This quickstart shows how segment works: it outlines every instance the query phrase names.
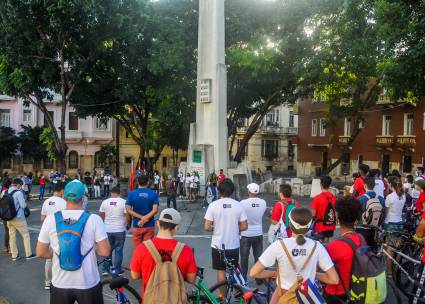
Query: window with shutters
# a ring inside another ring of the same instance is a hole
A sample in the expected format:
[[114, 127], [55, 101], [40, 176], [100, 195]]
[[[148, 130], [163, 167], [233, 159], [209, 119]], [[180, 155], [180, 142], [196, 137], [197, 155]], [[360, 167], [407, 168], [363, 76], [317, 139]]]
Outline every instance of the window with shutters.
[[10, 127], [10, 110], [4, 109], [0, 109], [0, 127]]
[[76, 113], [77, 112], [69, 112], [69, 116], [68, 129], [71, 130], [78, 130], [78, 117]]

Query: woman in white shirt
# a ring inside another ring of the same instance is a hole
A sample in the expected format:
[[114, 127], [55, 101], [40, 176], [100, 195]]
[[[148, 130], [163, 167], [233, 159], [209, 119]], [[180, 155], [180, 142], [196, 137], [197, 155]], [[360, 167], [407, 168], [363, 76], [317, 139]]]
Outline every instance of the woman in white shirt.
[[384, 230], [391, 232], [402, 231], [403, 227], [403, 218], [402, 220], [403, 211], [406, 201], [405, 191], [401, 182], [398, 178], [391, 183], [391, 193], [386, 197], [385, 204], [385, 213]]
[[[279, 275], [278, 281], [282, 290], [283, 294], [293, 286], [297, 280], [297, 272], [305, 280], [310, 279], [313, 283], [316, 278], [327, 284], [339, 284], [339, 279], [330, 257], [323, 245], [311, 239], [305, 237], [309, 230], [312, 223], [312, 216], [310, 210], [306, 208], [294, 208], [289, 215], [289, 226], [293, 234], [291, 238], [276, 241], [270, 245], [260, 257], [258, 262], [252, 268], [250, 272], [250, 276], [257, 279], [276, 277]], [[279, 288], [277, 288], [269, 304], [275, 304], [279, 302]], [[276, 261], [278, 262], [278, 272], [265, 269], [274, 266]], [[293, 262], [297, 271], [294, 271], [291, 266], [290, 258]], [[318, 266], [325, 273], [316, 273]], [[309, 262], [305, 265], [306, 261], [310, 258]]]

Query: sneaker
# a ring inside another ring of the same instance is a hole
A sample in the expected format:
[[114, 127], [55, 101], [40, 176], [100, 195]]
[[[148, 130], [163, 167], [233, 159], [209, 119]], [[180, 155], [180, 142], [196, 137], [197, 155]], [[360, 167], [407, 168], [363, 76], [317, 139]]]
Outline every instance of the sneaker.
[[31, 254], [30, 256], [26, 257], [26, 260], [31, 260], [37, 257], [35, 254]]
[[12, 261], [16, 261], [21, 258], [20, 257], [19, 255], [15, 257], [12, 257]]
[[102, 276], [108, 276], [109, 274], [110, 273], [106, 271], [102, 271]]
[[50, 290], [50, 283], [47, 284], [47, 282], [44, 287], [45, 290]]

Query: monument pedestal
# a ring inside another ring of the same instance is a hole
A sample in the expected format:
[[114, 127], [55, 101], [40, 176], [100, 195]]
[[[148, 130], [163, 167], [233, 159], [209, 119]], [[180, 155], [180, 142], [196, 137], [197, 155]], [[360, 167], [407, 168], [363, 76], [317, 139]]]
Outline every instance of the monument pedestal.
[[[208, 177], [211, 173], [215, 171], [214, 154], [214, 149], [213, 145], [201, 144], [194, 144], [190, 146], [187, 164], [188, 162], [187, 172], [191, 174], [193, 172], [197, 172], [199, 176], [200, 181], [201, 193], [203, 193]], [[215, 173], [218, 174], [218, 172]]]

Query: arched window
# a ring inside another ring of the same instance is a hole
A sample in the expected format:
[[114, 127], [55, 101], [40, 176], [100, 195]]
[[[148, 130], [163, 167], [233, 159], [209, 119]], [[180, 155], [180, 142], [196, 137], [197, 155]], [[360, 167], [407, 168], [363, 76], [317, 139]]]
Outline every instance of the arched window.
[[102, 168], [104, 166], [101, 161], [100, 156], [100, 151], [96, 151], [94, 156], [95, 158], [95, 167], [98, 168]]
[[74, 151], [70, 151], [69, 154], [69, 167], [70, 169], [74, 169], [78, 168], [78, 152]]

